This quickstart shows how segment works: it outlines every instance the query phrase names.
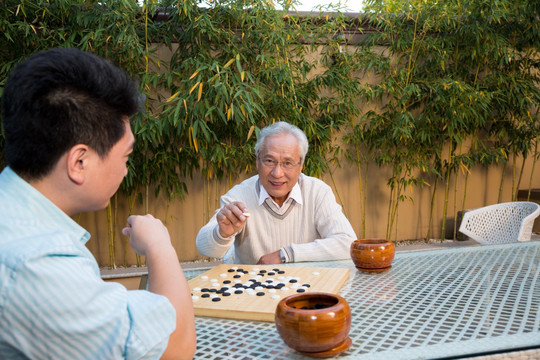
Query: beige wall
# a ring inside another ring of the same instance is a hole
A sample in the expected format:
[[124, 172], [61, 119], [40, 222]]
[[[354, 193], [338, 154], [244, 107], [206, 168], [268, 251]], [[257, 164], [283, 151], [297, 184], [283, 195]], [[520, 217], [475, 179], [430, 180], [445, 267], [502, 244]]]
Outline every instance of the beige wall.
[[[195, 176], [193, 180], [187, 180], [189, 192], [185, 200], [168, 201], [159, 198], [154, 200], [151, 194], [148, 211], [166, 223], [181, 261], [189, 261], [204, 258], [196, 251], [195, 238], [197, 233], [218, 206], [219, 196], [230, 187], [226, 181], [219, 183], [211, 182], [208, 190], [202, 178]], [[392, 240], [407, 240], [424, 238], [427, 233], [429, 221], [431, 194], [431, 187], [417, 187], [407, 192], [415, 201], [400, 203], [397, 222]], [[374, 164], [370, 164], [367, 182], [366, 217], [366, 237], [385, 237], [389, 196], [389, 190], [386, 184], [389, 174], [388, 169], [380, 169]], [[355, 165], [344, 161], [342, 168], [333, 170], [335, 187], [328, 173], [323, 179], [333, 188], [358, 236], [361, 234], [361, 211], [357, 169]], [[465, 208], [473, 208], [497, 203], [502, 172], [502, 168], [494, 166], [488, 170], [479, 167], [472, 169], [469, 177]], [[101, 266], [109, 266], [107, 210], [96, 213], [83, 214], [77, 219], [93, 235], [87, 246], [95, 255]], [[126, 199], [119, 198], [118, 203], [116, 238], [116, 264], [121, 267], [124, 263], [125, 238], [119, 233], [129, 213]], [[444, 202], [444, 187], [439, 183], [435, 202], [432, 238], [440, 238], [441, 226]], [[457, 188], [452, 180], [448, 206], [449, 219], [453, 217], [454, 205], [454, 190], [457, 189], [457, 211], [462, 207], [465, 175], [460, 174], [457, 180]], [[503, 187], [502, 202], [512, 201], [512, 170], [509, 163], [505, 171]], [[529, 160], [524, 168], [521, 189], [527, 189], [533, 163]], [[125, 252], [128, 266], [136, 263], [133, 251], [128, 247]], [[532, 184], [532, 188], [540, 188], [540, 177], [537, 169]], [[140, 214], [144, 213], [144, 206], [136, 204], [134, 213]], [[518, 160], [518, 174], [520, 169], [521, 160]], [[450, 221], [447, 226], [452, 226]]]

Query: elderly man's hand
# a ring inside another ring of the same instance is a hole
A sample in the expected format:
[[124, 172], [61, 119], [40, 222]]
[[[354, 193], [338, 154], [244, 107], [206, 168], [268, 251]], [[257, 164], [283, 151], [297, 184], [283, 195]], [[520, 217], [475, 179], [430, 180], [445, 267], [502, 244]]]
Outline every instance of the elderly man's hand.
[[221, 236], [225, 238], [229, 237], [236, 233], [243, 228], [246, 222], [247, 218], [244, 214], [248, 211], [247, 207], [241, 202], [233, 202], [226, 205], [217, 213], [216, 217], [219, 227], [219, 231]]
[[276, 251], [262, 256], [257, 263], [258, 265], [263, 264], [275, 264], [283, 262], [281, 261], [280, 250]]

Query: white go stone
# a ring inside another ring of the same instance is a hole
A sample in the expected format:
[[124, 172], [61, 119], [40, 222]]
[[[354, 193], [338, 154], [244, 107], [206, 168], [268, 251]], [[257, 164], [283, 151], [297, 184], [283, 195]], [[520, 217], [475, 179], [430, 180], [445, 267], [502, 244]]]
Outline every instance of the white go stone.
[[200, 277], [202, 278], [201, 279], [205, 280], [208, 279], [208, 276], [204, 275]]
[[320, 275], [320, 273], [316, 271], [311, 274], [317, 276]]
[[193, 301], [195, 301], [199, 300], [199, 296], [193, 295], [192, 298]]
[[218, 276], [222, 277], [226, 277], [228, 275], [226, 273], [222, 273]]
[[201, 288], [200, 287], [196, 287], [192, 289], [192, 290], [197, 292], [201, 290]]
[[273, 299], [278, 299], [281, 297], [279, 295], [275, 294], [270, 297]]

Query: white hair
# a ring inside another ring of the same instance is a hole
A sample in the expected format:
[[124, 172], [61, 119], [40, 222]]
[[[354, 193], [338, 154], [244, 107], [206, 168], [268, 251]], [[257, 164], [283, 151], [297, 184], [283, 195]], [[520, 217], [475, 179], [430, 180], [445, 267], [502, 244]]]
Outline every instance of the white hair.
[[301, 160], [302, 164], [304, 162], [309, 146], [307, 138], [304, 132], [296, 126], [288, 123], [280, 121], [281, 122], [276, 122], [262, 129], [259, 133], [257, 141], [254, 148], [256, 156], [258, 157], [262, 146], [266, 138], [269, 137], [282, 134], [291, 134], [296, 137], [299, 143]]

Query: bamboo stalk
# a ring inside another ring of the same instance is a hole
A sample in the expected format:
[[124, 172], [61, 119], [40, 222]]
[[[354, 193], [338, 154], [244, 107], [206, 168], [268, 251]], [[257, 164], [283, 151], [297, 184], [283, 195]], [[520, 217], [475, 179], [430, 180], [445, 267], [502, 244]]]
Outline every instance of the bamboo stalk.
[[355, 146], [356, 150], [357, 164], [358, 180], [360, 199], [360, 212], [362, 219], [361, 231], [360, 238], [365, 238], [365, 226], [364, 205], [365, 205], [364, 200], [365, 200], [364, 196], [364, 192], [362, 178], [361, 169], [358, 146], [356, 144]]
[[454, 196], [453, 203], [453, 213], [454, 217], [453, 230], [453, 240], [456, 240], [457, 234], [457, 192], [459, 176], [459, 172], [457, 170], [455, 173]]
[[531, 172], [529, 179], [529, 184], [528, 188], [527, 201], [531, 200], [530, 199], [531, 192], [532, 186], [533, 177], [535, 169], [536, 162], [538, 158], [538, 146], [539, 136], [536, 137], [534, 156], [533, 158], [533, 162]]
[[513, 193], [513, 201], [517, 201], [518, 197], [519, 188], [520, 186], [524, 171], [526, 159], [525, 155], [522, 159], [522, 163], [517, 183]]
[[[445, 180], [445, 193], [443, 209], [442, 223], [441, 234], [441, 240], [444, 240], [445, 238], [446, 223], [447, 217], [448, 204], [450, 180], [450, 176], [451, 170], [449, 165], [448, 165], [446, 169]], [[449, 152], [449, 157], [448, 164], [450, 164], [453, 160], [451, 159], [453, 158], [452, 153], [452, 148], [450, 145]]]
[[515, 201], [515, 199], [517, 195], [516, 176], [516, 166], [517, 168], [516, 161], [516, 152], [514, 151], [512, 155], [512, 178], [511, 197], [511, 201]]
[[426, 242], [429, 242], [431, 235], [431, 230], [433, 225], [435, 200], [436, 196], [436, 192], [438, 184], [438, 177], [436, 177], [435, 180], [431, 199], [430, 210], [430, 216], [428, 226], [428, 231], [425, 238]]
[[109, 256], [109, 260], [110, 264], [109, 265], [110, 269], [114, 269], [116, 268], [115, 259], [115, 247], [113, 233], [112, 211], [112, 206], [110, 202], [107, 207], [107, 216], [108, 234]]
[[333, 175], [333, 171], [332, 171], [329, 169], [330, 176], [333, 186], [335, 192], [339, 202], [341, 205], [344, 215], [348, 218], [347, 212], [345, 208], [344, 204], [341, 198], [341, 196], [339, 192]]
[[500, 183], [499, 187], [499, 191], [498, 196], [497, 203], [500, 203], [502, 198], [502, 193], [504, 182], [504, 178], [507, 160], [503, 161], [503, 166]]
[[393, 203], [394, 190], [394, 186], [391, 184], [390, 192], [388, 209], [387, 216], [387, 224], [386, 235], [386, 239], [390, 239], [391, 219], [391, 215], [392, 211], [391, 211]]

